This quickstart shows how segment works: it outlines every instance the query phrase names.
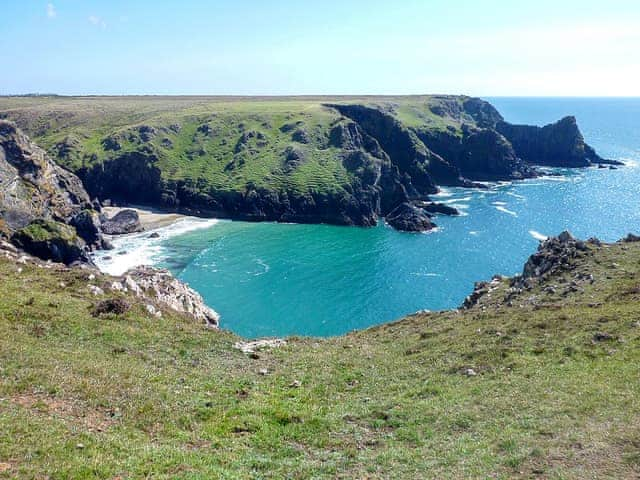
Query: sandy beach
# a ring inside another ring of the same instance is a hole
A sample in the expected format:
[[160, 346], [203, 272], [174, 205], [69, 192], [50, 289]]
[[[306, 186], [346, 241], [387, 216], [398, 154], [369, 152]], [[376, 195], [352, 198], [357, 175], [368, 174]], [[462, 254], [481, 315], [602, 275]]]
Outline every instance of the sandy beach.
[[102, 210], [104, 214], [111, 218], [119, 212], [126, 209], [135, 210], [139, 216], [141, 225], [142, 225], [145, 231], [153, 230], [169, 226], [181, 219], [186, 217], [184, 215], [164, 212], [148, 208], [136, 207], [103, 207]]

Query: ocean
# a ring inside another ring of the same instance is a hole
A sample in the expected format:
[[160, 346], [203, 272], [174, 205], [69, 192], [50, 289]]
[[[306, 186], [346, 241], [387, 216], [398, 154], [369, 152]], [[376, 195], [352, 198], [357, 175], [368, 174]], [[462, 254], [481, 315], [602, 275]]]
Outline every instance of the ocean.
[[98, 255], [98, 264], [105, 270], [116, 274], [140, 262], [167, 268], [201, 294], [209, 305], [221, 314], [221, 326], [248, 338], [292, 335], [331, 336], [395, 320], [415, 311], [456, 308], [472, 290], [475, 281], [490, 279], [493, 274], [515, 275], [542, 238], [568, 230], [582, 239], [593, 236], [612, 242], [631, 232], [640, 232], [640, 98], [488, 98], [509, 122], [543, 125], [574, 114], [587, 142], [603, 157], [624, 161], [626, 165], [616, 170], [594, 168], [551, 171], [554, 175], [523, 181], [494, 184], [487, 190], [447, 188], [433, 199], [457, 207], [463, 214], [459, 217], [437, 216], [438, 230], [422, 234], [397, 232], [382, 223], [373, 228], [240, 222], [224, 220], [187, 219], [160, 231], [160, 238], [150, 240], [147, 233], [117, 239], [115, 252]]

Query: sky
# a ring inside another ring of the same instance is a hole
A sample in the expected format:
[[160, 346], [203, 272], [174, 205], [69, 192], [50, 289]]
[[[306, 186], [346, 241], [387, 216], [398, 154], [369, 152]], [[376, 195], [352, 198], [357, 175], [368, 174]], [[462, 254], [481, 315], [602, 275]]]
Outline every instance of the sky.
[[640, 1], [636, 0], [445, 0], [182, 0], [178, 1], [146, 0], [0, 0], [0, 94], [39, 93], [79, 94], [205, 94], [218, 95], [393, 94], [446, 93], [482, 96], [640, 96]]

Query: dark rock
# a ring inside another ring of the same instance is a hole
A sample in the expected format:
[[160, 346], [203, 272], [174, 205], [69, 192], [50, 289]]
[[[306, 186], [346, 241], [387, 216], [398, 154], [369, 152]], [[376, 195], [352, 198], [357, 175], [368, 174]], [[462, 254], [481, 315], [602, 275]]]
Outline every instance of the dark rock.
[[213, 130], [209, 124], [202, 124], [204, 125], [200, 125], [197, 129], [198, 132], [203, 134], [204, 135], [209, 136], [212, 134]]
[[173, 148], [173, 142], [168, 138], [166, 137], [161, 140], [161, 145], [165, 148], [169, 149]]
[[113, 136], [109, 136], [104, 139], [103, 138], [102, 145], [105, 151], [117, 151], [121, 150], [122, 147], [117, 137]]
[[102, 223], [102, 229], [103, 233], [111, 235], [128, 234], [142, 231], [143, 229], [140, 223], [139, 214], [134, 210], [126, 209], [119, 212], [113, 217]]
[[103, 239], [101, 231], [101, 223], [97, 212], [90, 210], [84, 210], [73, 216], [69, 223], [75, 228], [78, 235], [85, 241], [88, 246], [95, 248], [102, 248]]
[[38, 219], [14, 233], [11, 239], [12, 243], [26, 252], [39, 258], [69, 265], [77, 261], [91, 263], [86, 253], [84, 241], [77, 235], [75, 229], [71, 226], [48, 220]]
[[427, 231], [433, 229], [436, 225], [432, 223], [430, 217], [424, 210], [409, 203], [404, 203], [386, 215], [386, 222], [397, 230], [414, 232]]
[[157, 232], [154, 232], [150, 234], [148, 238], [159, 238], [160, 236], [161, 235]]
[[593, 339], [594, 342], [605, 342], [612, 341], [616, 340], [616, 337], [608, 333], [604, 332], [598, 332], [594, 334]]
[[290, 172], [299, 166], [305, 161], [306, 157], [305, 152], [300, 148], [296, 146], [288, 146], [283, 153], [284, 159], [283, 165], [285, 172]]
[[555, 123], [542, 127], [522, 125], [513, 125], [503, 122], [497, 123], [497, 130], [510, 141], [517, 155], [529, 164], [562, 167], [584, 167], [596, 163], [607, 163], [604, 159], [597, 155], [593, 148], [586, 144], [577, 124], [575, 117], [568, 116]]
[[144, 142], [148, 142], [155, 137], [156, 133], [156, 129], [150, 126], [146, 125], [143, 125], [138, 128], [138, 132], [142, 141]]
[[99, 302], [94, 306], [91, 312], [92, 316], [97, 317], [107, 314], [118, 315], [122, 315], [126, 313], [132, 307], [125, 299], [121, 298], [112, 298], [110, 299], [106, 299]]
[[296, 142], [306, 144], [310, 143], [311, 139], [309, 135], [305, 129], [299, 128], [292, 135], [292, 140]]
[[431, 214], [439, 214], [455, 216], [460, 215], [460, 212], [455, 208], [448, 205], [442, 203], [426, 202], [416, 202], [417, 206], [418, 206], [427, 212]]
[[622, 242], [627, 243], [629, 243], [640, 242], [640, 236], [630, 233], [627, 236], [622, 239]]

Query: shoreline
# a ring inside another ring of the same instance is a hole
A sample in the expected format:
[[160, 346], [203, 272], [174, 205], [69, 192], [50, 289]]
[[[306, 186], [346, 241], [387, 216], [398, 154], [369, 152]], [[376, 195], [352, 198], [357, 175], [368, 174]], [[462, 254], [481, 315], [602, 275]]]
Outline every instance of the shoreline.
[[155, 266], [164, 259], [164, 249], [162, 243], [170, 238], [181, 235], [192, 231], [211, 227], [220, 221], [218, 219], [197, 217], [174, 213], [158, 211], [152, 208], [136, 206], [138, 207], [103, 207], [103, 212], [109, 216], [111, 216], [124, 209], [131, 209], [138, 212], [144, 231], [127, 234], [108, 236], [114, 246], [113, 250], [96, 250], [92, 255], [93, 260], [100, 271], [115, 276], [122, 275], [131, 269], [140, 266]]
[[[137, 212], [139, 216], [140, 222], [144, 232], [147, 232], [163, 228], [170, 226], [183, 219], [187, 218], [189, 216], [173, 212], [165, 212], [152, 207], [132, 206], [128, 206], [124, 207], [101, 207], [104, 214], [111, 218], [123, 210], [133, 210]], [[116, 239], [122, 236], [112, 236], [110, 237]]]

